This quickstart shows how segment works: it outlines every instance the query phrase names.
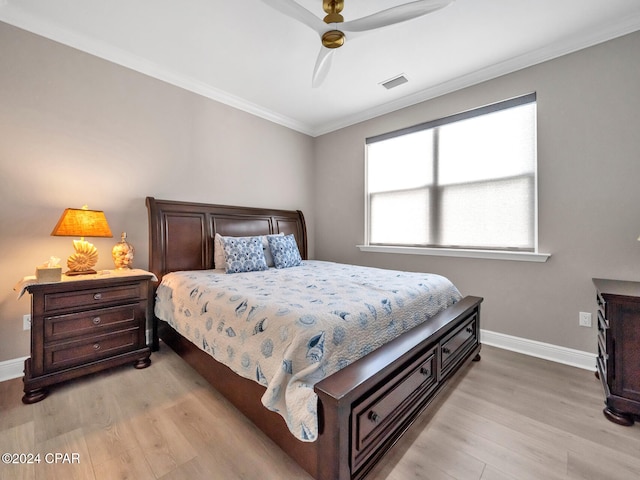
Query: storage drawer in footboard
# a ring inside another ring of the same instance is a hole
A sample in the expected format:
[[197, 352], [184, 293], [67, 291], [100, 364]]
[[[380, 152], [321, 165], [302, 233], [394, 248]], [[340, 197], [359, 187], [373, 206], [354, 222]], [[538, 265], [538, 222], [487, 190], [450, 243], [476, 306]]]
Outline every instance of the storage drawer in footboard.
[[459, 364], [464, 361], [470, 351], [474, 349], [479, 343], [479, 329], [477, 315], [474, 313], [459, 327], [444, 338], [441, 342], [441, 375], [440, 380], [446, 377]]
[[437, 385], [437, 346], [407, 364], [396, 373], [393, 379], [385, 383], [377, 390], [372, 391], [363, 402], [353, 409], [352, 418], [351, 458], [352, 470], [356, 471], [392, 437], [406, 427], [405, 420], [411, 418], [411, 414], [418, 409], [422, 408]]

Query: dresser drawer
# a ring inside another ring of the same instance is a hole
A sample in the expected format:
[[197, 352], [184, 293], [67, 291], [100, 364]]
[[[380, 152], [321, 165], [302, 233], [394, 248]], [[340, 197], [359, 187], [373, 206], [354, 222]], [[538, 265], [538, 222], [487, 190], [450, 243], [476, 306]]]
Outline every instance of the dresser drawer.
[[470, 319], [444, 339], [441, 345], [442, 377], [446, 376], [450, 370], [454, 368], [457, 364], [464, 359], [467, 352], [475, 347], [478, 343], [478, 335], [477, 318], [474, 313]]
[[69, 338], [81, 336], [92, 336], [112, 330], [120, 330], [136, 326], [140, 319], [145, 317], [145, 302], [121, 306], [104, 308], [54, 316], [44, 318], [44, 342], [48, 343]]
[[113, 286], [102, 288], [50, 293], [44, 294], [44, 313], [49, 312], [67, 309], [81, 308], [86, 309], [109, 304], [114, 302], [119, 303], [136, 300], [143, 298], [142, 283], [138, 282], [134, 284]]
[[607, 380], [607, 364], [608, 356], [601, 345], [601, 341], [598, 341], [598, 355], [596, 364], [599, 370], [598, 374], [603, 376], [606, 382]]
[[606, 302], [600, 292], [596, 292], [596, 302], [598, 307], [602, 312], [605, 317], [606, 315]]
[[87, 339], [52, 344], [44, 347], [44, 361], [45, 371], [49, 372], [71, 367], [78, 365], [83, 365], [92, 361], [130, 351], [136, 348], [139, 343], [139, 327], [134, 327], [129, 329], [100, 335]]
[[606, 339], [608, 334], [609, 326], [608, 322], [607, 321], [603, 316], [601, 311], [597, 311], [597, 321], [598, 333], [603, 337], [604, 341], [604, 345], [606, 345]]
[[402, 423], [402, 417], [407, 416], [422, 405], [429, 394], [437, 385], [437, 350], [435, 346], [430, 352], [418, 358], [398, 373], [396, 383], [386, 390], [373, 392], [366, 403], [360, 405], [354, 409], [352, 420], [352, 446], [354, 470], [366, 460], [384, 440], [394, 433]]

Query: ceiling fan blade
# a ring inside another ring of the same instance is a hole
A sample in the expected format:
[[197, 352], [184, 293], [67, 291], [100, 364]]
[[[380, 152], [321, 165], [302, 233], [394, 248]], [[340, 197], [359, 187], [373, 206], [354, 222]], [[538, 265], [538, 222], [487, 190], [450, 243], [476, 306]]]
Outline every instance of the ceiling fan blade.
[[266, 4], [278, 11], [306, 25], [318, 33], [326, 30], [327, 26], [321, 19], [302, 6], [294, 0], [261, 0]]
[[336, 49], [330, 49], [322, 46], [318, 55], [314, 69], [312, 80], [312, 87], [315, 88], [319, 87], [324, 81], [329, 73], [332, 61], [333, 54]]
[[340, 25], [341, 30], [352, 32], [360, 32], [374, 29], [406, 21], [427, 14], [445, 7], [452, 3], [455, 0], [421, 0], [411, 2], [381, 11], [362, 18], [342, 23]]

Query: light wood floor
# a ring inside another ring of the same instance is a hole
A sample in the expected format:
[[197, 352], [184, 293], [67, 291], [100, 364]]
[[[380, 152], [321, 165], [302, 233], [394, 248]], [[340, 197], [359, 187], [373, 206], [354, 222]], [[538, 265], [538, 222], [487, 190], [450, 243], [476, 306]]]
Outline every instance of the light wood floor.
[[[45, 401], [29, 406], [21, 404], [21, 379], [0, 383], [0, 452], [41, 453], [42, 463], [29, 465], [0, 465], [0, 479], [76, 479], [187, 480], [210, 479], [309, 480], [309, 476], [250, 424], [165, 345], [153, 355], [151, 368], [140, 370], [124, 367], [56, 387]], [[494, 480], [559, 479], [629, 480], [640, 478], [640, 424], [626, 428], [609, 423], [600, 412], [603, 405], [601, 389], [593, 373], [485, 346], [481, 357], [446, 395], [439, 399], [437, 412], [422, 416], [367, 480], [446, 479]], [[79, 464], [46, 464], [44, 455], [48, 453], [78, 454]]]

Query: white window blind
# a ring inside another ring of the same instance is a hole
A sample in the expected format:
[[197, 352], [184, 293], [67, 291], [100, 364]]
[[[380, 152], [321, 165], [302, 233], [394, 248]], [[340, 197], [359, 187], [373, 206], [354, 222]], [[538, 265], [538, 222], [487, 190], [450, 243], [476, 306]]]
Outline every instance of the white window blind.
[[535, 93], [449, 117], [367, 139], [367, 166], [366, 171], [368, 244], [500, 250], [536, 251], [536, 112]]

